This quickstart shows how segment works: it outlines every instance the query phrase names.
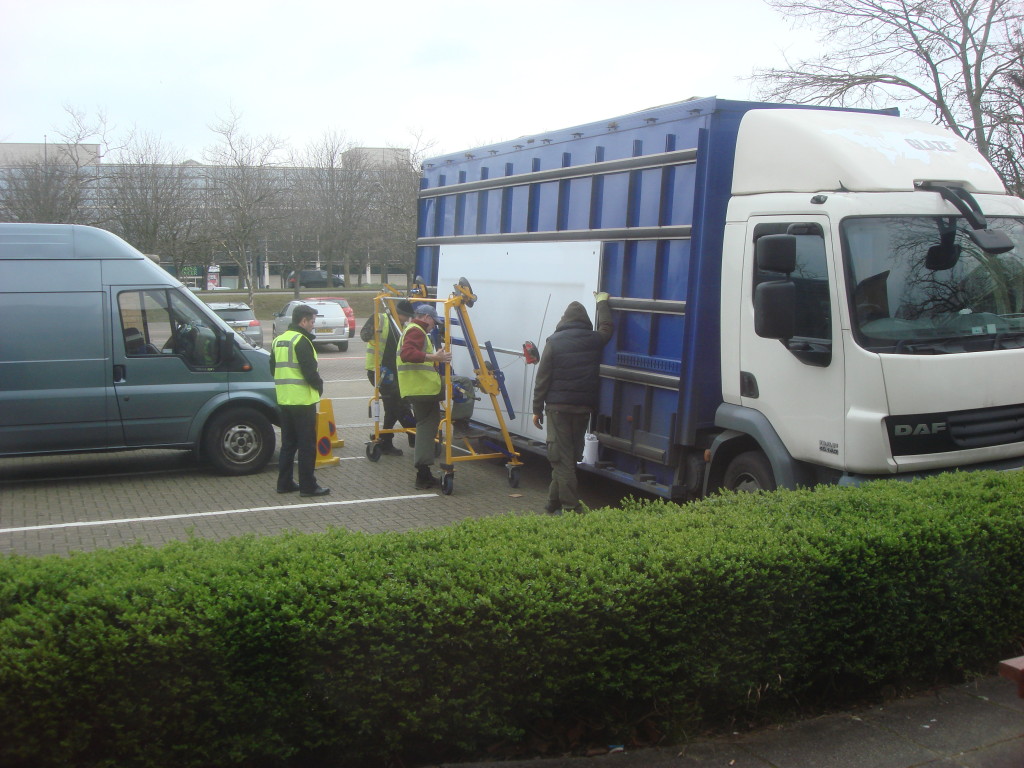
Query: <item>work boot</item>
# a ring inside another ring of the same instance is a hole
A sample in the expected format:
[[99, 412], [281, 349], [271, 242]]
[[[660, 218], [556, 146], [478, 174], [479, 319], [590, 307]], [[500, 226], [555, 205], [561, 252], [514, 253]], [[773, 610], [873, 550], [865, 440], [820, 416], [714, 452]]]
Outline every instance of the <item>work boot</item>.
[[329, 495], [332, 491], [328, 488], [317, 485], [314, 489], [307, 491], [300, 491], [300, 497], [316, 497]]
[[390, 442], [382, 442], [380, 446], [381, 454], [387, 456], [402, 456], [403, 452], [401, 449], [394, 447], [393, 443], [389, 441]]
[[417, 467], [417, 474], [415, 482], [415, 488], [419, 490], [425, 490], [439, 485], [440, 479], [431, 473], [428, 466]]
[[550, 514], [556, 515], [561, 513], [561, 506], [559, 502], [549, 500], [544, 507], [544, 511]]

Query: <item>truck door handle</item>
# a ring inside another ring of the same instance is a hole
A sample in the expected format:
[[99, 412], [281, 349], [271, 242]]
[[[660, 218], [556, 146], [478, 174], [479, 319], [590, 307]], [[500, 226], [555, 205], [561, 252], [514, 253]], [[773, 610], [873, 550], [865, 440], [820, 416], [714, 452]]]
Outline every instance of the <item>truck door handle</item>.
[[126, 379], [126, 366], [118, 364], [113, 366], [113, 376], [115, 382], [124, 382]]

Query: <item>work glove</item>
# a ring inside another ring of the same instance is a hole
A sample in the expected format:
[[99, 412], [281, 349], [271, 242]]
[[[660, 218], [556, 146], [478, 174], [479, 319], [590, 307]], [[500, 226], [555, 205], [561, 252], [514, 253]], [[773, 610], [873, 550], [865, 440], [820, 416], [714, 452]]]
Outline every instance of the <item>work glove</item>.
[[609, 293], [601, 291], [603, 292], [594, 292], [594, 295], [596, 302], [609, 301]]

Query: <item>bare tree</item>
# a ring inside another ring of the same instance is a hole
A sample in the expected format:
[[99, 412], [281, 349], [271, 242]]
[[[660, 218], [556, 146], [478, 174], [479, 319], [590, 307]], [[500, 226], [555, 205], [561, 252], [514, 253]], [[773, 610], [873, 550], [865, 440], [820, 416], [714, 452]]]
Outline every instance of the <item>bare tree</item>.
[[251, 137], [240, 130], [240, 116], [233, 111], [231, 115], [210, 128], [220, 137], [220, 142], [206, 151], [205, 157], [211, 165], [207, 170], [207, 209], [212, 232], [226, 256], [237, 265], [248, 289], [250, 305], [254, 300], [256, 269], [254, 259], [259, 256], [258, 243], [264, 238], [271, 223], [280, 217], [278, 203], [286, 188], [286, 177], [278, 157], [284, 143], [272, 136]]
[[102, 114], [91, 122], [82, 111], [66, 105], [64, 109], [68, 116], [67, 125], [54, 131], [58, 142], [45, 142], [39, 156], [0, 171], [0, 219], [7, 221], [53, 223], [102, 224], [103, 220], [90, 192], [100, 178], [99, 159], [106, 142], [106, 122]]
[[420, 166], [424, 154], [433, 144], [424, 144], [419, 135], [414, 134], [415, 141], [412, 149], [404, 151], [405, 157], [397, 156], [380, 172], [373, 207], [373, 250], [380, 255], [378, 259], [383, 271], [389, 267], [397, 267], [406, 275], [407, 284], [411, 284], [415, 268], [417, 223], [417, 204], [420, 176]]
[[[768, 0], [768, 4], [799, 25], [817, 29], [828, 50], [817, 58], [797, 62], [788, 68], [755, 70], [762, 97], [787, 102], [869, 107], [901, 105], [908, 115], [928, 118], [973, 143], [986, 158], [991, 158], [991, 148], [1000, 131], [998, 90], [1011, 72], [1020, 70], [1020, 31], [1023, 11], [1019, 0], [784, 0]], [[1019, 164], [1019, 153], [1012, 162]]]
[[146, 135], [132, 137], [128, 144], [113, 155], [114, 163], [104, 167], [104, 180], [99, 197], [108, 212], [107, 219], [111, 230], [146, 253], [158, 255], [164, 263], [171, 262], [179, 276], [183, 275], [186, 266], [203, 267], [203, 275], [209, 259], [210, 245], [203, 223], [200, 196], [203, 179], [201, 166], [187, 165], [181, 152], [166, 147], [159, 139]]
[[364, 232], [372, 189], [373, 168], [367, 157], [335, 131], [328, 131], [318, 140], [309, 145], [296, 164], [302, 166], [296, 170], [308, 214], [309, 232], [315, 236], [321, 261], [329, 273], [333, 273], [333, 267], [340, 264], [346, 279], [350, 279], [353, 266], [358, 270], [361, 263], [362, 248], [356, 249], [356, 244], [365, 240]]
[[1009, 189], [1017, 196], [1024, 196], [1024, 169], [1021, 164], [1024, 153], [1024, 41], [1018, 33], [1018, 41], [1015, 47], [1015, 64], [997, 83], [990, 111], [993, 117], [994, 127], [989, 149], [989, 160], [997, 170]]

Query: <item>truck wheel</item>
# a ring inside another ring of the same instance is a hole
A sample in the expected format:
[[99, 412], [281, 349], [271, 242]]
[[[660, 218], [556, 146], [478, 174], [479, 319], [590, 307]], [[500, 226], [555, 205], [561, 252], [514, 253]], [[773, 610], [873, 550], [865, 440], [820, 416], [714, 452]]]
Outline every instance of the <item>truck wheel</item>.
[[242, 407], [227, 410], [214, 417], [207, 426], [203, 442], [204, 456], [219, 473], [227, 475], [243, 475], [256, 473], [262, 470], [270, 460], [274, 451], [276, 440], [273, 428], [268, 418], [254, 408]]
[[770, 491], [777, 489], [773, 472], [766, 456], [759, 451], [750, 451], [741, 454], [734, 458], [727, 467], [723, 480], [723, 486], [726, 490], [747, 492]]

